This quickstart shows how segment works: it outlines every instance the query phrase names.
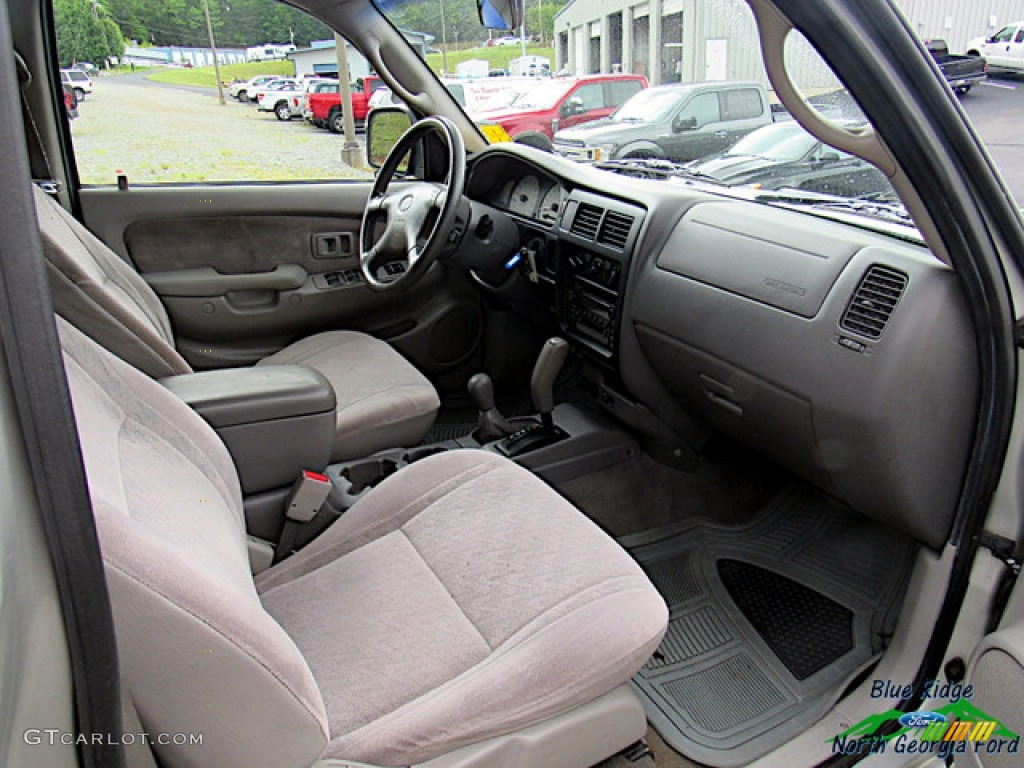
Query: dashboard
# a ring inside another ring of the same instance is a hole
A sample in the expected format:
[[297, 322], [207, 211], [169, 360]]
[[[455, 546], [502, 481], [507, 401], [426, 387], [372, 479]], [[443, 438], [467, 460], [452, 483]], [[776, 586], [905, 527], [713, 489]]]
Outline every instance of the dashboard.
[[973, 328], [957, 276], [922, 245], [835, 220], [668, 182], [620, 177], [518, 145], [496, 145], [476, 155], [469, 164], [466, 196], [513, 220], [519, 233], [519, 256], [505, 262], [506, 280], [488, 290], [515, 308], [519, 297], [533, 296], [519, 305], [523, 314], [535, 312], [538, 300], [547, 307], [563, 335], [601, 371], [601, 405], [625, 423], [651, 413], [684, 441], [713, 429], [750, 446], [863, 513], [882, 520], [933, 547], [941, 547], [951, 526], [973, 434], [979, 373]]

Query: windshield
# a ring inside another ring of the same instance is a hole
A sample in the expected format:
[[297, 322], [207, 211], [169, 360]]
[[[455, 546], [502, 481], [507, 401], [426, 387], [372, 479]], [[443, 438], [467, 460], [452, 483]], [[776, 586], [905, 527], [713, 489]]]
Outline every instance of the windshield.
[[573, 86], [573, 81], [560, 81], [551, 82], [541, 85], [517, 98], [511, 105], [517, 109], [549, 109], [555, 106]]
[[642, 91], [631, 98], [612, 115], [612, 120], [618, 122], [660, 122], [665, 120], [680, 102], [685, 92], [678, 89], [651, 89]]
[[767, 126], [752, 133], [739, 140], [726, 154], [730, 156], [749, 156], [782, 162], [794, 162], [803, 158], [818, 144], [818, 140], [807, 132], [797, 123], [791, 122]]

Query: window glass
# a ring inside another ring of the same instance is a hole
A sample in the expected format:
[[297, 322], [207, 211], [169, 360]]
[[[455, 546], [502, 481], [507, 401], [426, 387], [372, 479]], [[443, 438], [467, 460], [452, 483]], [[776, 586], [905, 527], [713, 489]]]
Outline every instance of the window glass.
[[993, 42], [1007, 42], [1013, 39], [1015, 27], [1009, 26], [1000, 30], [993, 38]]
[[740, 120], [762, 117], [764, 110], [759, 92], [755, 89], [732, 89], [722, 92], [723, 108], [726, 120]]
[[692, 117], [696, 119], [696, 127], [700, 128], [708, 124], [720, 121], [719, 97], [717, 93], [704, 93], [693, 98], [683, 109], [680, 114], [680, 119], [686, 120]]
[[1014, 38], [1014, 42], [1019, 43], [1024, 42], [1024, 28], [1021, 28], [1017, 33]]
[[609, 91], [609, 102], [608, 106], [617, 107], [623, 104], [633, 96], [641, 91], [643, 87], [642, 83], [637, 80], [623, 80], [621, 81], [612, 81], [606, 84]]
[[604, 99], [603, 86], [599, 83], [589, 83], [581, 86], [574, 91], [570, 98], [579, 98], [582, 102], [584, 112], [604, 108]]
[[[95, 67], [92, 84], [70, 125], [79, 176], [85, 185], [113, 185], [123, 173], [131, 184], [363, 179], [373, 178], [361, 149], [359, 165], [349, 165], [342, 160], [343, 137], [331, 129], [340, 129], [340, 96], [337, 91], [338, 54], [331, 30], [305, 14], [272, 0], [234, 0], [227, 4], [210, 3], [217, 68], [201, 4], [198, 13], [183, 13], [177, 4], [126, 0], [53, 0], [60, 66]], [[349, 75], [353, 86], [353, 113], [359, 123], [365, 115], [367, 98], [356, 85], [371, 73], [367, 60], [347, 45]], [[78, 69], [70, 69], [67, 78], [74, 84], [88, 77]], [[325, 85], [309, 87], [309, 79], [325, 78]], [[218, 73], [224, 98], [221, 104], [218, 91]], [[362, 145], [363, 133], [353, 137]]]

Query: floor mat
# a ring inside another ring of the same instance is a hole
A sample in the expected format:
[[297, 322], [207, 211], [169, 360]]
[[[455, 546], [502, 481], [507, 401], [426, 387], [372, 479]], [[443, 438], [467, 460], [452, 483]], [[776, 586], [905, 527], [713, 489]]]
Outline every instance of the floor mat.
[[633, 681], [643, 700], [650, 721], [669, 745], [691, 759], [713, 766], [738, 766], [758, 758], [802, 732], [829, 709], [850, 680], [878, 658], [894, 624], [916, 550], [913, 540], [847, 510], [836, 502], [807, 487], [788, 488], [749, 524], [739, 528], [694, 521], [621, 540], [643, 567], [670, 607], [670, 625], [660, 648]]

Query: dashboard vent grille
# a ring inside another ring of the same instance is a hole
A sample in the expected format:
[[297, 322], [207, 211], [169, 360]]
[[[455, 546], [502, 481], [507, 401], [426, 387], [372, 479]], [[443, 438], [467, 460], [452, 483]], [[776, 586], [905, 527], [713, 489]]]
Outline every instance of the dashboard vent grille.
[[880, 338], [907, 285], [908, 279], [906, 274], [890, 268], [879, 265], [872, 265], [865, 274], [857, 288], [845, 312], [840, 324], [842, 328], [872, 339]]
[[604, 212], [602, 208], [588, 203], [580, 203], [570, 229], [570, 233], [589, 240], [594, 240]]
[[634, 220], [633, 216], [615, 211], [608, 211], [603, 221], [596, 242], [621, 250], [625, 248]]

